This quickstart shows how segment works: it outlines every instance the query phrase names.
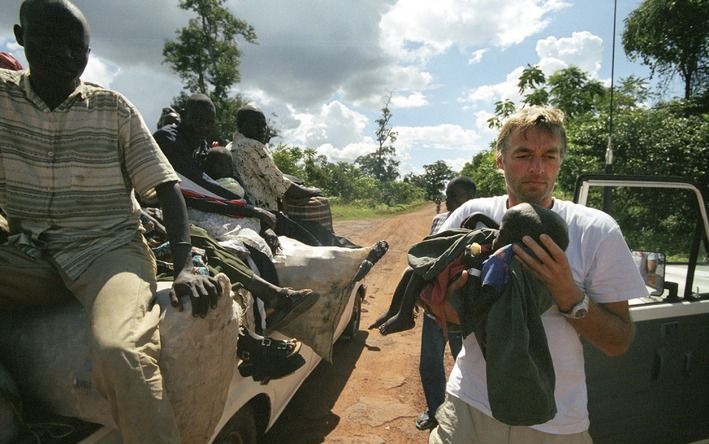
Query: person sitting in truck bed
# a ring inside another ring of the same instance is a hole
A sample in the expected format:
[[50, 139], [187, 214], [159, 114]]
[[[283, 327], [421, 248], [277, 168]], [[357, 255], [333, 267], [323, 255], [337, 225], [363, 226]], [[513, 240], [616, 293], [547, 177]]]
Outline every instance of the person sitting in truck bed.
[[[188, 98], [184, 108], [181, 123], [176, 126], [167, 126], [157, 131], [153, 136], [177, 172], [214, 196], [220, 201], [210, 202], [208, 198], [187, 197], [187, 206], [198, 210], [217, 213], [232, 217], [256, 217], [262, 225], [260, 233], [270, 245], [274, 246], [278, 244], [265, 228], [272, 228], [275, 234], [290, 237], [310, 246], [324, 246], [328, 245], [352, 248], [362, 248], [334, 235], [324, 228], [312, 229], [319, 224], [312, 223], [306, 228], [302, 225], [308, 222], [296, 222], [280, 211], [266, 209], [252, 205], [240, 195], [219, 183], [217, 179], [238, 176], [233, 169], [232, 157], [223, 157], [224, 151], [215, 150], [211, 164], [224, 164], [222, 170], [212, 168], [211, 172], [221, 177], [212, 178], [205, 170], [208, 163], [209, 149], [206, 140], [213, 126], [216, 112], [213, 102], [206, 95], [198, 94]], [[371, 247], [371, 252], [357, 277], [361, 279], [388, 250], [388, 244], [382, 240]]]
[[259, 206], [273, 210], [281, 210], [316, 237], [323, 246], [337, 246], [349, 248], [359, 248], [349, 240], [334, 233], [329, 202], [327, 198], [323, 197], [320, 188], [307, 187], [293, 181], [278, 168], [267, 145], [271, 132], [263, 112], [254, 106], [248, 105], [238, 110], [236, 116], [237, 130], [234, 134], [233, 141], [226, 146], [231, 151], [234, 174], [246, 191], [247, 200]]
[[139, 231], [140, 208], [133, 194], [157, 195], [165, 213], [175, 267], [172, 301], [179, 309], [185, 296], [191, 299], [193, 316], [202, 317], [217, 302], [219, 291], [215, 278], [193, 274], [189, 256], [191, 247], [184, 203], [175, 173], [152, 139], [138, 111], [120, 94], [80, 80], [89, 56], [89, 28], [83, 13], [67, 0], [24, 0], [20, 7], [20, 23], [13, 27], [18, 44], [24, 47], [30, 71], [0, 71], [0, 179], [0, 205], [8, 216], [10, 235], [7, 243], [0, 245], [0, 310], [10, 310], [18, 307], [58, 303], [72, 297], [79, 300], [87, 311], [94, 386], [110, 403], [112, 414], [125, 443], [179, 443], [179, 434], [159, 366], [160, 343], [158, 331], [159, 307], [153, 304], [156, 288], [153, 257]]

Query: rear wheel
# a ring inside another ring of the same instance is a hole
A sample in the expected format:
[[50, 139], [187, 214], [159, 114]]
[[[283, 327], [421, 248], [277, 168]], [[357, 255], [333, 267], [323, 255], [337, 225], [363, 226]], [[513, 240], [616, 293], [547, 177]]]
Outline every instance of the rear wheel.
[[257, 444], [259, 441], [259, 435], [254, 414], [254, 409], [249, 403], [240, 409], [227, 423], [214, 441], [214, 444]]

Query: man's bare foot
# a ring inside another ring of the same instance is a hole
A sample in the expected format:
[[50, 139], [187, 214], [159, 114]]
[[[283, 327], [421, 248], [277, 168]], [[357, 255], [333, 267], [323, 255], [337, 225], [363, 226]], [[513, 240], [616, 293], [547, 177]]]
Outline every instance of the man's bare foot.
[[388, 320], [383, 324], [379, 328], [380, 333], [383, 335], [405, 331], [411, 329], [415, 327], [415, 321], [411, 318], [407, 318], [399, 313], [393, 317]]

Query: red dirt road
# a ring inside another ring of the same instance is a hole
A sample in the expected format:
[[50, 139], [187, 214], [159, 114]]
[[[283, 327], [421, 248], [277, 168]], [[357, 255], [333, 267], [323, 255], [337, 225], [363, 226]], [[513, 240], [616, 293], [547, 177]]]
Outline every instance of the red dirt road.
[[[421, 321], [417, 317], [415, 329], [383, 337], [377, 330], [366, 330], [367, 326], [388, 308], [391, 296], [406, 265], [406, 253], [409, 247], [427, 235], [436, 207], [428, 205], [415, 212], [383, 219], [335, 223], [335, 232], [363, 245], [369, 245], [380, 239], [388, 240], [390, 247], [388, 253], [365, 279], [368, 289], [364, 305], [359, 335], [351, 343], [336, 343], [333, 364], [322, 362], [304, 383], [280, 418], [265, 437], [266, 444], [303, 443], [376, 444], [425, 443], [429, 433], [417, 430], [414, 424], [416, 417], [426, 408], [418, 374]], [[448, 354], [446, 358], [449, 368], [452, 363]]]

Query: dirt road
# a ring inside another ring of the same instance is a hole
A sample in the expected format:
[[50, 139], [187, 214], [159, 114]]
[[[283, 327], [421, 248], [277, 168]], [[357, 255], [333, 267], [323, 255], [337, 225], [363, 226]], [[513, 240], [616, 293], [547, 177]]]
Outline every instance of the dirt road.
[[[363, 245], [368, 245], [383, 238], [391, 244], [388, 253], [365, 279], [368, 286], [359, 334], [352, 342], [335, 346], [333, 364], [322, 362], [305, 382], [265, 439], [266, 444], [300, 443], [387, 444], [426, 442], [428, 433], [417, 430], [414, 424], [416, 417], [426, 408], [418, 374], [421, 321], [417, 318], [415, 329], [383, 337], [377, 330], [366, 330], [367, 326], [388, 308], [391, 296], [406, 265], [406, 250], [427, 234], [436, 207], [428, 205], [413, 213], [382, 219], [335, 223], [335, 231]], [[453, 364], [447, 355], [447, 366]]]

